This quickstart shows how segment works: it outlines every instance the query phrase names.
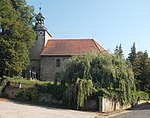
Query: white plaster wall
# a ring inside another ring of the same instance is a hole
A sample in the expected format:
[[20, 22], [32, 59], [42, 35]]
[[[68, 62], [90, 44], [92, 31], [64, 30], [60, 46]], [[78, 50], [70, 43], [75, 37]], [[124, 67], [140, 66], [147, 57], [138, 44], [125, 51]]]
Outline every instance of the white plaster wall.
[[114, 99], [103, 97], [99, 97], [99, 111], [102, 112], [109, 112], [122, 109], [122, 107], [119, 103], [119, 102], [112, 100]]
[[45, 41], [44, 46], [46, 46], [48, 40], [52, 40], [50, 39], [52, 38], [47, 31], [45, 31]]

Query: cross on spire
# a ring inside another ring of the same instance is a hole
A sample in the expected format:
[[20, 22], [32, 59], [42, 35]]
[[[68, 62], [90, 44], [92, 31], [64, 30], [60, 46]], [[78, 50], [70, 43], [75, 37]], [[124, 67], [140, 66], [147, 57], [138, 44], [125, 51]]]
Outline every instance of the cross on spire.
[[44, 21], [45, 19], [41, 12], [41, 5], [39, 8], [40, 11], [39, 14], [35, 17], [36, 21], [36, 27], [38, 25], [43, 26], [44, 25]]
[[41, 14], [41, 5], [39, 8]]

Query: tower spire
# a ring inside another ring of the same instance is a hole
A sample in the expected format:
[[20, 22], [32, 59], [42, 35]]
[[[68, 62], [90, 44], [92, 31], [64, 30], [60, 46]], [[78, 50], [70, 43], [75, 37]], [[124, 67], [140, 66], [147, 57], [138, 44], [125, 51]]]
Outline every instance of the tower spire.
[[45, 19], [41, 12], [41, 5], [39, 8], [39, 12], [37, 16], [35, 17], [36, 21], [36, 25], [35, 23], [36, 27], [44, 27], [44, 21]]

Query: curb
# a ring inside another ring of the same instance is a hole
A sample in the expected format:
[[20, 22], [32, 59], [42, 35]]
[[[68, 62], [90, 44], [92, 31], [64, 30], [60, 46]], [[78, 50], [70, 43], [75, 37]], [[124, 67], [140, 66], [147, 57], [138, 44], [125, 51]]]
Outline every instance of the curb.
[[97, 115], [98, 116], [94, 118], [109, 118], [119, 115], [126, 113], [132, 112], [128, 110], [121, 110], [119, 111], [115, 111], [107, 113], [100, 113]]
[[150, 101], [146, 102], [145, 102], [138, 105], [132, 108], [123, 110], [110, 112], [106, 113], [98, 113], [97, 117], [94, 118], [109, 118], [117, 116], [123, 114], [132, 112], [134, 110], [139, 110], [145, 107], [146, 106], [148, 105], [146, 104], [150, 104]]

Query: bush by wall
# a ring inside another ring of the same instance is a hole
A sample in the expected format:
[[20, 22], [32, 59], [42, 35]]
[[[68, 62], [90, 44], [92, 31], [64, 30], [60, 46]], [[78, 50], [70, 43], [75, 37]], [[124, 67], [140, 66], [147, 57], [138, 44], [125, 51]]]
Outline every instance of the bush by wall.
[[149, 100], [149, 94], [143, 91], [138, 91], [136, 92], [135, 93], [136, 99], [143, 100]]
[[29, 89], [25, 89], [20, 92], [15, 96], [18, 98], [19, 98], [29, 101], [37, 101], [38, 95], [38, 91], [34, 88], [27, 88]]

